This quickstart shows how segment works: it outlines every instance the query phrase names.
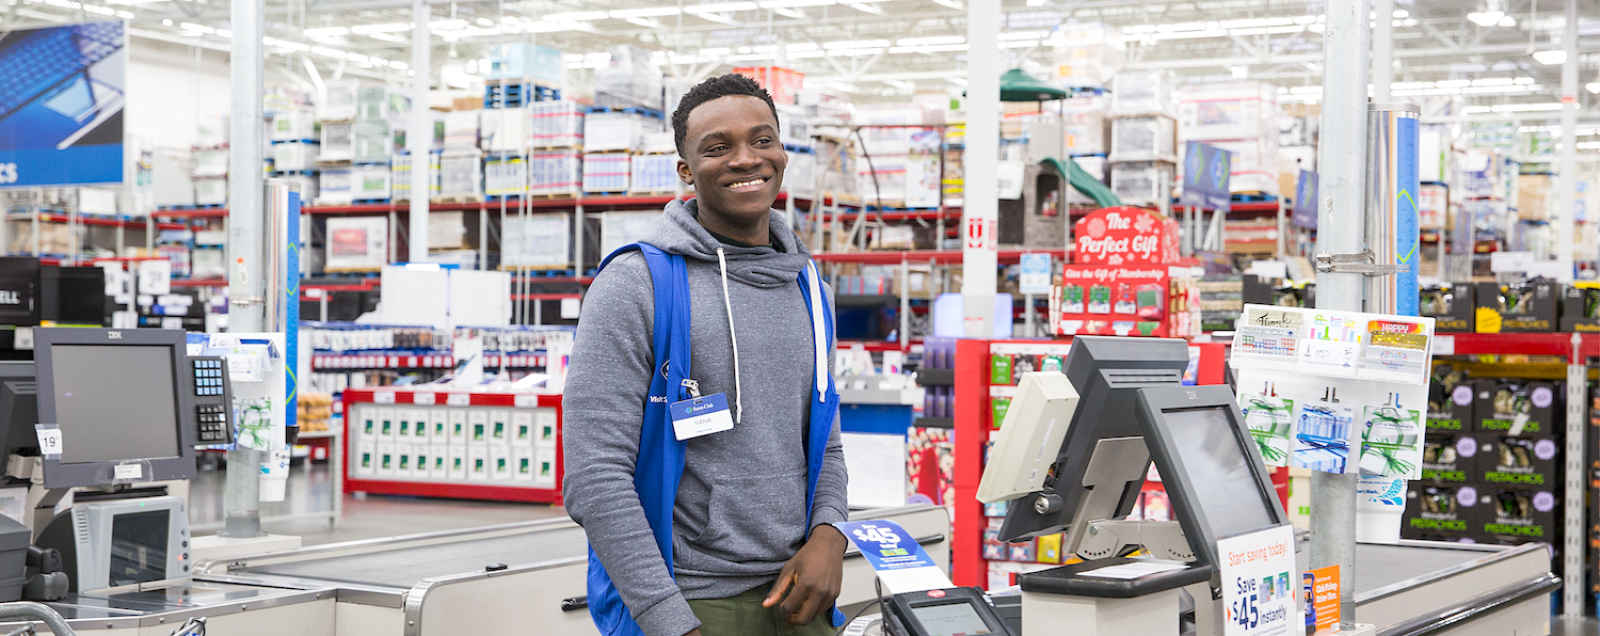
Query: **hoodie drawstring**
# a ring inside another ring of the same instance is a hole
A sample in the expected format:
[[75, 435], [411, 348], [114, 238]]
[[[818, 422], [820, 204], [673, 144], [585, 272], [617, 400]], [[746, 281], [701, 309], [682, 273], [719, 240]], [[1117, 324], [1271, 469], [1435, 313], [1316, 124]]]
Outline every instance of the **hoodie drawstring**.
[[726, 261], [723, 248], [719, 245], [717, 252], [721, 275], [722, 288], [724, 293], [725, 308], [727, 312], [733, 355], [735, 382], [735, 423], [742, 423], [742, 392], [739, 367], [737, 341], [731, 307], [731, 298], [729, 294]]
[[821, 293], [821, 282], [814, 261], [808, 261], [806, 270], [811, 279], [807, 286], [810, 296], [814, 342], [816, 381], [819, 401], [825, 401], [828, 371], [827, 346], [824, 321], [824, 314]]

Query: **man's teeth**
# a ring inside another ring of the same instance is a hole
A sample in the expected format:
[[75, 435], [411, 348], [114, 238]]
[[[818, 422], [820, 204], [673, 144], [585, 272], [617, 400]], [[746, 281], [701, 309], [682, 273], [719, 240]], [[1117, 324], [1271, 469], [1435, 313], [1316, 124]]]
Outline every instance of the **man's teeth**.
[[739, 188], [753, 185], [757, 185], [765, 182], [766, 178], [758, 178], [751, 180], [733, 183], [728, 187], [733, 188]]

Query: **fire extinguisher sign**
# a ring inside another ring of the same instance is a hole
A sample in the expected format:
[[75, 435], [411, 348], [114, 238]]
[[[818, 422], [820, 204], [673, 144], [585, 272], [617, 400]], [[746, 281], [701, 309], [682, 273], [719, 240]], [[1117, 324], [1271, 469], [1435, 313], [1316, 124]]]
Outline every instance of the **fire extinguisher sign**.
[[966, 217], [965, 222], [965, 247], [971, 249], [996, 249], [997, 220], [978, 217]]

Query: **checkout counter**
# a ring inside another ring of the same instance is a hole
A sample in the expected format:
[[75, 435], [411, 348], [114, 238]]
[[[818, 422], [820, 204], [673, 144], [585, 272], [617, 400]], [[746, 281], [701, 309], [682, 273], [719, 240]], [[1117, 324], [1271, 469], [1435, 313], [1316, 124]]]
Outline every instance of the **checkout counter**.
[[[37, 331], [37, 386], [0, 376], [0, 412], [13, 407], [21, 393], [37, 392], [36, 431], [44, 447], [15, 454], [8, 472], [31, 480], [27, 594], [60, 613], [74, 631], [110, 635], [168, 636], [192, 619], [205, 618], [212, 636], [418, 636], [519, 633], [536, 624], [541, 635], [595, 634], [584, 600], [587, 547], [580, 527], [562, 519], [328, 545], [197, 563], [190, 559], [187, 508], [152, 484], [193, 476], [192, 446], [217, 434], [215, 407], [228, 399], [228, 380], [212, 360], [185, 357], [181, 332], [73, 329]], [[940, 634], [906, 618], [926, 615], [931, 623], [966, 620], [968, 608], [997, 634], [1222, 634], [1215, 587], [1216, 539], [1244, 526], [1280, 526], [1284, 517], [1227, 387], [1179, 387], [1188, 352], [1182, 341], [1083, 337], [1075, 339], [1066, 372], [1026, 375], [991, 455], [979, 499], [1012, 501], [1002, 532], [1008, 538], [1067, 531], [1065, 547], [1090, 562], [1023, 576], [1021, 589], [985, 594], [972, 590], [915, 590], [880, 599], [869, 564], [853, 546], [847, 557], [840, 607], [852, 612], [880, 602], [891, 611], [855, 620], [845, 633], [917, 636]], [[1383, 635], [1549, 633], [1549, 592], [1557, 587], [1542, 545], [1510, 547], [1405, 542], [1358, 546], [1356, 620], [1375, 624]], [[83, 373], [83, 361], [109, 357], [131, 356], [117, 372], [154, 365], [173, 381], [140, 388], [145, 394], [173, 397], [152, 420], [128, 420], [126, 403], [110, 402], [128, 428], [165, 428], [179, 446], [171, 451], [124, 444], [67, 452], [89, 427], [107, 420], [102, 405], [74, 403], [91, 392], [54, 380]], [[950, 521], [944, 508], [924, 505], [857, 512], [851, 520], [886, 519], [897, 522], [943, 568], [948, 569]], [[1162, 525], [1124, 520], [1152, 460], [1165, 476], [1181, 521]], [[1082, 576], [1097, 567], [1139, 561], [1127, 558], [1136, 547], [1178, 565], [1157, 580], [1105, 585]], [[1134, 601], [1164, 608], [1135, 617], [1154, 630], [1131, 627], [1103, 608]], [[1209, 518], [1215, 491], [1250, 503]], [[1194, 468], [1206, 462], [1235, 468], [1220, 475]], [[24, 623], [0, 617], [0, 634]], [[1195, 444], [1195, 434], [1229, 444]], [[31, 437], [11, 430], [14, 448]]]

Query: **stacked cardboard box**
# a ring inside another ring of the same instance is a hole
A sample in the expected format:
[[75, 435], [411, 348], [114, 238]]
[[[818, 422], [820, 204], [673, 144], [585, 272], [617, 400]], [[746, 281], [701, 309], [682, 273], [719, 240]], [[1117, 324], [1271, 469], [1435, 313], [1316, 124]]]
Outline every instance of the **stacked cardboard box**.
[[1183, 91], [1178, 113], [1181, 146], [1195, 140], [1232, 152], [1230, 188], [1233, 192], [1252, 193], [1277, 196], [1280, 192], [1278, 150], [1280, 133], [1276, 87], [1263, 82], [1238, 82], [1232, 83], [1187, 85]]

